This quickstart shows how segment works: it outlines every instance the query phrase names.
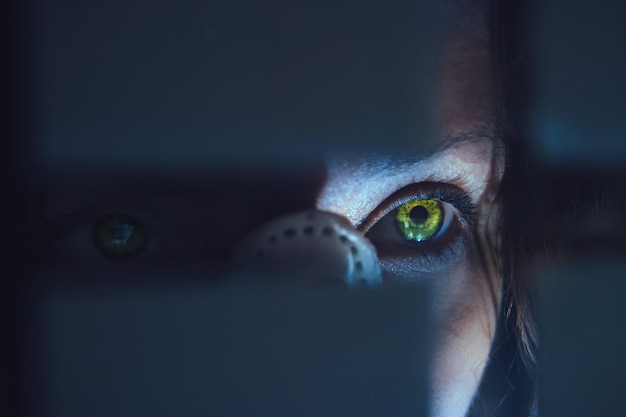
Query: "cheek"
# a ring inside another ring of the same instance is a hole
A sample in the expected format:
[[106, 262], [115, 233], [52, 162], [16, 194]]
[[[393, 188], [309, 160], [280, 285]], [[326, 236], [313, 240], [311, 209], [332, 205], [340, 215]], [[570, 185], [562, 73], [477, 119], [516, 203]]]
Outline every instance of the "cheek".
[[435, 285], [433, 301], [436, 335], [434, 350], [431, 416], [460, 417], [464, 416], [472, 401], [487, 363], [490, 349], [494, 336], [499, 305], [500, 283], [494, 271], [487, 271], [483, 268], [477, 267], [467, 260], [458, 264], [454, 271]]

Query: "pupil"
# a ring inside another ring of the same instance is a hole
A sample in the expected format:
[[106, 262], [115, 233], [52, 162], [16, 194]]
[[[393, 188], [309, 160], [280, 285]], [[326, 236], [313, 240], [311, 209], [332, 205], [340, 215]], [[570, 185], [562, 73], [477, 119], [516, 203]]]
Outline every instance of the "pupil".
[[417, 206], [412, 209], [411, 210], [409, 214], [410, 219], [417, 225], [419, 225], [423, 223], [427, 220], [429, 215], [427, 209], [422, 206]]
[[127, 243], [130, 239], [133, 233], [133, 226], [127, 223], [114, 223], [110, 229], [111, 239], [114, 244], [119, 245], [123, 245]]

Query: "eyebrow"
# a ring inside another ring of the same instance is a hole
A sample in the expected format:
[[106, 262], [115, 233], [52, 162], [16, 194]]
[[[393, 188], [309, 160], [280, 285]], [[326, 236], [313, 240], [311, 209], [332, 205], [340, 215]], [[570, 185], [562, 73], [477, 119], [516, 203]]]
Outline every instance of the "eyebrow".
[[411, 168], [418, 163], [430, 159], [436, 155], [454, 148], [474, 143], [478, 143], [488, 141], [501, 142], [494, 129], [483, 126], [458, 135], [449, 137], [438, 143], [437, 146], [424, 153], [405, 155], [392, 154], [385, 156], [370, 156], [365, 162], [366, 166], [374, 175], [389, 170], [398, 171]]

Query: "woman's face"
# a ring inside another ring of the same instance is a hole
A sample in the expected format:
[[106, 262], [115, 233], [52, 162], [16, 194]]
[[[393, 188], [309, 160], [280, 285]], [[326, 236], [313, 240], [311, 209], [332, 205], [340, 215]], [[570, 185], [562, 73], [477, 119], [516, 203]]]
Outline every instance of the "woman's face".
[[[487, 363], [496, 325], [501, 293], [501, 275], [498, 269], [498, 254], [496, 244], [496, 226], [499, 213], [495, 197], [503, 170], [503, 153], [493, 125], [494, 113], [492, 93], [493, 86], [487, 35], [481, 25], [467, 22], [450, 36], [441, 79], [441, 128], [434, 142], [435, 152], [423, 157], [349, 158], [331, 158], [328, 162], [328, 178], [317, 200], [318, 208], [345, 216], [356, 227], [364, 231], [376, 247], [385, 281], [409, 285], [416, 282], [426, 282], [432, 287], [434, 295], [432, 306], [437, 330], [432, 380], [431, 410], [433, 416], [458, 417], [466, 414]], [[450, 219], [436, 234], [420, 241], [397, 227], [397, 211], [413, 199], [428, 199], [433, 196], [446, 203], [441, 208]]]
[[[432, 289], [432, 310], [436, 323], [435, 355], [432, 371], [431, 411], [434, 417], [463, 417], [470, 406], [488, 360], [500, 305], [501, 277], [498, 267], [496, 227], [500, 210], [495, 199], [503, 169], [503, 150], [496, 131], [489, 37], [485, 24], [474, 11], [462, 12], [452, 22], [443, 56], [436, 104], [439, 128], [431, 141], [432, 152], [426, 155], [392, 155], [376, 157], [329, 157], [326, 162], [326, 180], [315, 200], [317, 209], [341, 215], [369, 238], [376, 248], [385, 282], [398, 284], [427, 283]], [[218, 193], [177, 189], [169, 193], [161, 182], [154, 190], [123, 178], [118, 182], [108, 177], [100, 189], [92, 182], [73, 176], [70, 190], [50, 188], [50, 198], [46, 205], [44, 218], [64, 218], [88, 211], [84, 208], [106, 205], [139, 218], [145, 225], [156, 224], [154, 235], [162, 234], [171, 245], [166, 249], [151, 241], [137, 260], [152, 264], [172, 247], [184, 259], [205, 260], [209, 248], [214, 259], [227, 258], [239, 239], [257, 223], [274, 215], [260, 207], [251, 212], [248, 208], [250, 201], [277, 201], [283, 210], [289, 195], [278, 189], [273, 196], [250, 185], [245, 192], [226, 185], [222, 201]], [[110, 270], [113, 274], [129, 265], [129, 260], [122, 264], [111, 262], [94, 248], [92, 230], [81, 226], [108, 209], [99, 209], [94, 213], [81, 214], [81, 219], [52, 228], [55, 235], [50, 257], [67, 265], [67, 260], [98, 263], [99, 270]], [[157, 215], [142, 217], [141, 210], [127, 210], [130, 206], [144, 208]]]

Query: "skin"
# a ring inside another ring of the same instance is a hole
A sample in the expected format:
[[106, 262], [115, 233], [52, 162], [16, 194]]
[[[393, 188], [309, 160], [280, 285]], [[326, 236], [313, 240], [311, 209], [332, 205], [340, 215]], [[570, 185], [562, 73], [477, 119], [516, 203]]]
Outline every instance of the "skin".
[[[437, 102], [433, 103], [437, 116], [436, 133], [432, 138], [432, 153], [399, 160], [393, 155], [376, 158], [376, 164], [369, 158], [335, 156], [326, 160], [325, 181], [313, 204], [319, 209], [344, 216], [355, 227], [362, 225], [385, 199], [407, 185], [434, 182], [453, 185], [465, 192], [477, 210], [477, 222], [463, 229], [460, 254], [452, 260], [418, 270], [408, 259], [380, 259], [384, 277], [390, 282], [428, 282], [432, 291], [432, 307], [436, 332], [432, 370], [431, 415], [435, 417], [463, 417], [470, 407], [489, 359], [500, 303], [502, 275], [499, 269], [496, 231], [499, 209], [495, 196], [500, 184], [503, 168], [503, 152], [494, 127], [495, 112], [493, 78], [487, 28], [474, 8], [460, 8], [452, 16], [440, 65]], [[210, 187], [188, 193], [177, 188], [170, 192], [160, 182], [155, 192], [131, 181], [110, 179], [108, 175], [102, 187], [89, 180], [80, 185], [74, 176], [68, 194], [48, 183], [49, 196], [43, 217], [52, 218], [106, 202], [115, 202], [113, 209], [133, 214], [148, 226], [160, 224], [162, 229], [151, 228], [155, 237], [140, 258], [115, 264], [103, 259], [91, 242], [90, 230], [81, 226], [73, 228], [55, 241], [50, 250], [50, 259], [96, 263], [107, 271], [122, 270], [132, 263], [152, 264], [171, 248], [172, 255], [180, 264], [205, 263], [207, 254], [218, 260], [226, 259], [242, 237], [259, 224], [285, 212], [303, 209], [299, 202], [288, 203], [292, 189], [277, 189], [274, 195], [268, 195], [262, 186], [252, 186], [244, 193], [236, 185], [219, 188], [217, 192]], [[129, 210], [133, 206], [149, 207], [149, 215]], [[249, 201], [262, 202], [249, 210]], [[395, 169], [379, 169], [386, 162]], [[159, 240], [168, 242], [168, 248], [160, 247]], [[416, 247], [415, 252], [418, 258], [420, 249]], [[97, 212], [88, 218], [97, 218]]]
[[[365, 159], [332, 158], [328, 165], [328, 178], [317, 200], [317, 208], [347, 217], [354, 226], [360, 225], [386, 197], [405, 186], [426, 181], [435, 181], [454, 185], [464, 190], [478, 209], [478, 220], [463, 243], [463, 255], [453, 263], [426, 274], [416, 271], [415, 276], [425, 276], [433, 291], [433, 308], [437, 332], [432, 373], [431, 412], [433, 416], [460, 417], [466, 414], [474, 397], [489, 357], [499, 309], [502, 280], [498, 265], [498, 252], [494, 242], [499, 208], [494, 197], [503, 174], [503, 151], [492, 129], [494, 112], [492, 76], [486, 31], [478, 22], [469, 20], [452, 30], [444, 58], [440, 90], [439, 131], [433, 145], [443, 149], [413, 163], [405, 163], [395, 170], [378, 170]], [[382, 265], [388, 276], [393, 274], [393, 265], [385, 265], [384, 260]]]

